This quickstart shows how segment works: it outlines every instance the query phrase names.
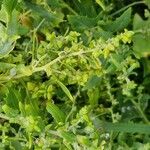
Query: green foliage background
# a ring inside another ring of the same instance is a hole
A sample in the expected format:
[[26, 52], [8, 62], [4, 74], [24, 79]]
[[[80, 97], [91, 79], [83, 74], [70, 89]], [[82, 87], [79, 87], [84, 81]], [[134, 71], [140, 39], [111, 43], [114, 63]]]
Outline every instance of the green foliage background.
[[52, 150], [56, 149], [63, 150], [122, 150], [126, 149], [135, 150], [150, 150], [150, 92], [149, 88], [150, 84], [150, 62], [149, 58], [150, 54], [150, 0], [135, 1], [115, 0], [71, 0], [73, 1], [62, 0], [0, 0], [0, 104], [0, 150]]

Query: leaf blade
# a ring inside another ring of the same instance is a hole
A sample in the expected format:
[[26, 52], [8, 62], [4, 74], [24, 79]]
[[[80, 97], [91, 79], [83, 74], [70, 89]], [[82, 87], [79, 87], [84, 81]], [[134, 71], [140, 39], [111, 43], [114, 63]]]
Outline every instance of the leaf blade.
[[52, 116], [57, 123], [61, 122], [64, 123], [65, 122], [65, 118], [66, 118], [64, 113], [58, 108], [59, 107], [52, 103], [47, 103], [46, 110], [47, 108], [47, 110]]
[[74, 101], [74, 99], [70, 92], [64, 84], [58, 80], [56, 80], [56, 81], [61, 88], [67, 96], [73, 103]]
[[108, 31], [115, 32], [119, 31], [125, 28], [126, 27], [127, 27], [131, 20], [131, 17], [132, 9], [130, 8], [128, 9], [119, 17], [114, 21], [108, 24], [104, 25], [104, 29]]
[[100, 129], [101, 129], [108, 132], [114, 131], [115, 132], [121, 132], [134, 133], [149, 134], [150, 134], [150, 125], [143, 124], [129, 123], [116, 123], [106, 122], [102, 121], [97, 118], [93, 120], [93, 122], [95, 126], [95, 128], [99, 130]]

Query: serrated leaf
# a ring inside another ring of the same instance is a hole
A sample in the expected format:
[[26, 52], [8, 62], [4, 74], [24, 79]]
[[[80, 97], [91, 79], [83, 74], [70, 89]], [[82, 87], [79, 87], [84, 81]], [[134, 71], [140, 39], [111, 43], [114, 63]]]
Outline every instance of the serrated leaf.
[[47, 0], [47, 3], [50, 7], [55, 8], [61, 8], [65, 7], [65, 6], [62, 0]]
[[108, 31], [103, 30], [102, 28], [98, 27], [98, 30], [93, 31], [93, 36], [95, 39], [104, 38], [102, 39], [107, 40], [112, 37], [113, 37], [113, 33]]
[[[81, 0], [74, 0], [73, 4], [74, 2], [74, 8], [77, 13], [81, 16], [86, 16], [90, 18], [96, 17], [97, 15], [95, 6], [95, 2], [92, 0], [83, 0], [85, 1]], [[71, 0], [70, 5], [72, 2]]]
[[66, 118], [64, 113], [59, 109], [59, 107], [52, 103], [47, 103], [46, 110], [47, 108], [47, 110], [52, 116], [57, 123], [61, 123], [60, 122], [64, 123], [65, 122], [65, 118]]
[[150, 125], [143, 124], [127, 123], [114, 123], [102, 121], [97, 118], [96, 117], [93, 121], [94, 124], [96, 129], [109, 132], [113, 131], [114, 132], [121, 132], [134, 133], [149, 134], [150, 134]]
[[35, 13], [39, 15], [40, 17], [45, 18], [48, 22], [49, 20], [49, 23], [53, 26], [59, 26], [57, 25], [61, 22], [63, 22], [63, 18], [64, 16], [63, 14], [59, 12], [59, 13], [50, 12], [45, 9], [45, 8], [41, 6], [36, 4], [37, 3], [33, 3], [29, 1], [25, 1], [25, 3], [28, 9], [30, 9]]
[[86, 16], [82, 16], [68, 15], [68, 20], [74, 30], [75, 29], [77, 31], [81, 32], [87, 29], [87, 30], [95, 26], [96, 26], [97, 22], [97, 18], [89, 18]]
[[61, 82], [57, 80], [56, 81], [57, 83], [61, 88], [67, 96], [72, 102], [74, 102], [74, 98], [72, 96], [70, 92], [65, 85]]
[[104, 30], [108, 31], [115, 32], [122, 30], [129, 25], [129, 24], [131, 20], [131, 15], [132, 9], [130, 8], [128, 9], [118, 18], [114, 21], [108, 24], [103, 27], [104, 29]]
[[5, 9], [9, 16], [10, 14], [11, 16], [11, 14], [15, 8], [17, 4], [18, 0], [3, 0], [3, 5]]

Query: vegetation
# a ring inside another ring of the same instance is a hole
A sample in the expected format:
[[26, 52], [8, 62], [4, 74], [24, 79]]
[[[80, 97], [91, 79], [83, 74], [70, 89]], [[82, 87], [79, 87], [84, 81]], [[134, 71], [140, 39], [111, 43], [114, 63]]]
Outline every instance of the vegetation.
[[129, 150], [150, 150], [150, 88], [150, 62], [149, 58], [150, 54], [150, 0], [144, 0], [139, 1], [111, 0], [31, 0], [0, 0], [0, 104], [0, 150], [58, 150]]

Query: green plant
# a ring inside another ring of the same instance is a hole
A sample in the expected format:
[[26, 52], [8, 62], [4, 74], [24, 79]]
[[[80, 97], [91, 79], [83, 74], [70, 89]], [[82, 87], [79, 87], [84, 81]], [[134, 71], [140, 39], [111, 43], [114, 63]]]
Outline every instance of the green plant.
[[[38, 150], [45, 149], [82, 149], [96, 150], [103, 149], [142, 149], [143, 147], [148, 150], [150, 147], [149, 110], [149, 82], [147, 82], [149, 73], [149, 63], [148, 56], [149, 46], [145, 40], [139, 41], [141, 37], [148, 36], [149, 20], [149, 14], [147, 9], [145, 16], [148, 17], [146, 21], [142, 20], [136, 13], [133, 19], [133, 30], [127, 30], [128, 26], [132, 26], [132, 8], [130, 7], [140, 3], [134, 3], [118, 11], [111, 16], [110, 14], [113, 8], [109, 1], [89, 0], [84, 1], [74, 0], [72, 4], [68, 1], [59, 0], [43, 1], [38, 0], [32, 1], [25, 0], [17, 1], [3, 0], [1, 7], [0, 16], [1, 43], [0, 54], [0, 124], [0, 148], [20, 150], [27, 149], [34, 149]], [[118, 17], [114, 19], [113, 16], [118, 14], [123, 10], [124, 12]], [[144, 74], [141, 78], [141, 69], [144, 64]], [[114, 1], [110, 2], [115, 5]]]

